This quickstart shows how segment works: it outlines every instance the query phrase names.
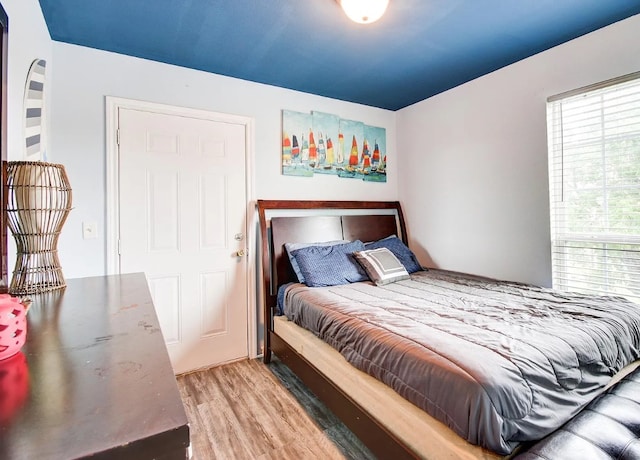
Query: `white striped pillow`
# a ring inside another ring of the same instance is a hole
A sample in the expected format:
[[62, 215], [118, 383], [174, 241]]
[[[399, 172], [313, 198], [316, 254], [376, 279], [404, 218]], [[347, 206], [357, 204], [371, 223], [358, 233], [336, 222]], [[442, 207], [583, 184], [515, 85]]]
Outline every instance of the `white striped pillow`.
[[371, 280], [377, 285], [383, 285], [410, 278], [410, 276], [405, 267], [389, 249], [383, 247], [375, 249], [354, 252], [353, 254], [356, 259], [364, 269]]

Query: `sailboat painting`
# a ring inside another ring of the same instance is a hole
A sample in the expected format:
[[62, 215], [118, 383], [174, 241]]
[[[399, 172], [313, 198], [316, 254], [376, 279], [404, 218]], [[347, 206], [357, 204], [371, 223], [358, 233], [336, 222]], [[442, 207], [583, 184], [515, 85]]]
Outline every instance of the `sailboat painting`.
[[364, 138], [364, 123], [357, 121], [342, 119], [340, 121], [340, 131], [344, 137], [343, 158], [344, 156], [343, 165], [338, 173], [339, 177], [348, 178], [358, 178], [359, 151], [359, 147], [362, 147], [362, 142]]
[[282, 135], [282, 174], [287, 175], [309, 177], [313, 177], [313, 169], [309, 164], [310, 162], [309, 141], [313, 141], [312, 120], [311, 114], [284, 110], [282, 112], [282, 124], [283, 128]]
[[333, 175], [343, 178], [352, 178], [370, 182], [386, 182], [387, 172], [386, 132], [385, 128], [370, 126], [358, 121], [343, 119], [336, 115], [315, 111], [304, 113], [287, 110], [282, 110], [282, 145], [281, 158], [283, 175], [311, 177], [316, 174]]
[[368, 144], [369, 158], [368, 174], [364, 175], [363, 180], [367, 181], [382, 182], [386, 182], [386, 130], [383, 128], [365, 125], [364, 134], [365, 142]]
[[339, 132], [339, 126], [340, 118], [336, 115], [316, 111], [312, 111], [313, 128], [317, 136], [317, 151], [318, 157], [314, 172], [320, 174], [337, 174], [335, 150], [334, 140], [337, 145], [337, 140]]

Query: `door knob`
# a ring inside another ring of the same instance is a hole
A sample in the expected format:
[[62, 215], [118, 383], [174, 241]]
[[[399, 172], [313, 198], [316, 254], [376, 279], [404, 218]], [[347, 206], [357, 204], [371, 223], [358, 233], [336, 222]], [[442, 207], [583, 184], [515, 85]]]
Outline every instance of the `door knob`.
[[239, 257], [244, 257], [246, 254], [246, 252], [243, 248], [242, 250], [239, 250], [236, 252], [236, 256]]
[[243, 233], [238, 233], [234, 235], [234, 239], [237, 241], [242, 241], [244, 237]]

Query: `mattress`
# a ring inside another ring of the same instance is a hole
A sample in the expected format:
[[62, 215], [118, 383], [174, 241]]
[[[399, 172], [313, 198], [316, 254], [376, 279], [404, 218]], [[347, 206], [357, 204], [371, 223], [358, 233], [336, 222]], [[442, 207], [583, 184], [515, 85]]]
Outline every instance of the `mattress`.
[[297, 284], [286, 289], [284, 307], [285, 315], [337, 349], [351, 364], [384, 382], [405, 398], [428, 412], [466, 440], [501, 454], [509, 454], [520, 442], [539, 439], [563, 424], [599, 393], [618, 371], [637, 359], [640, 346], [640, 310], [636, 305], [623, 299], [561, 294], [547, 289], [432, 270], [413, 274], [411, 279], [380, 287], [367, 282], [326, 288], [310, 288]]
[[394, 435], [413, 451], [417, 458], [432, 460], [476, 459], [495, 460], [502, 457], [465, 441], [443, 424], [402, 397], [386, 385], [349, 364], [339, 352], [318, 338], [309, 331], [298, 326], [283, 316], [275, 316], [274, 321], [274, 331], [280, 337], [361, 407], [381, 423]]

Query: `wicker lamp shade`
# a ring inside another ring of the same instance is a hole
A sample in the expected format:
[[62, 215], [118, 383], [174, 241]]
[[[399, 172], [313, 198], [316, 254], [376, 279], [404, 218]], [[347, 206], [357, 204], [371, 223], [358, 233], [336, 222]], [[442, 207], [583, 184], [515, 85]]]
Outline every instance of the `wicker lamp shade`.
[[16, 242], [17, 250], [17, 259], [9, 289], [12, 295], [28, 295], [63, 288], [66, 284], [59, 261], [57, 249], [58, 238], [63, 225], [71, 208], [72, 200], [72, 193], [66, 172], [62, 165], [43, 162], [16, 161], [7, 163], [8, 202], [7, 209], [8, 224]]

